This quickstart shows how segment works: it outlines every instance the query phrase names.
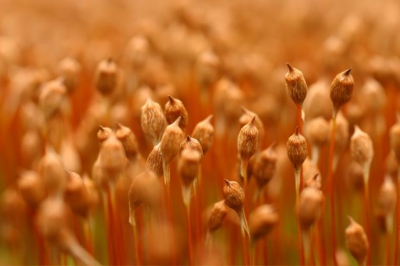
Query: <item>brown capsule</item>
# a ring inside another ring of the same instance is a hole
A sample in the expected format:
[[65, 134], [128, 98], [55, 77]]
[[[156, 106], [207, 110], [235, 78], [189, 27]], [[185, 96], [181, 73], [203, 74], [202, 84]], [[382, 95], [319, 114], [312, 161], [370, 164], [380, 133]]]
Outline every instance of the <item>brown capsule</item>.
[[64, 198], [66, 202], [74, 213], [82, 217], [87, 218], [88, 216], [91, 205], [91, 200], [88, 192], [83, 181], [82, 177], [76, 173], [68, 172], [68, 179], [65, 192]]
[[329, 123], [322, 117], [318, 117], [310, 120], [305, 123], [304, 129], [304, 133], [305, 135], [312, 145], [319, 147], [321, 147], [327, 143], [329, 139], [330, 127]]
[[97, 138], [100, 144], [104, 142], [113, 132], [111, 128], [107, 127], [106, 127], [99, 125], [99, 129], [97, 133]]
[[179, 126], [182, 117], [178, 117], [173, 123], [167, 126], [164, 132], [160, 143], [160, 147], [162, 154], [164, 162], [165, 163], [167, 164], [171, 162], [179, 152], [180, 148], [181, 141], [183, 140], [184, 136], [184, 134], [182, 130]]
[[45, 199], [46, 193], [44, 185], [42, 180], [40, 176], [37, 172], [33, 171], [25, 171], [21, 173], [17, 183], [17, 187], [25, 201], [33, 208], [36, 209], [39, 204]]
[[135, 177], [129, 189], [128, 198], [129, 196], [129, 212], [130, 214], [129, 221], [131, 225], [135, 225], [135, 220], [134, 213], [136, 209], [140, 204], [144, 204], [151, 208], [155, 208], [160, 205], [161, 199], [162, 194], [161, 185], [158, 178], [156, 174], [150, 170], [146, 170], [145, 172]]
[[295, 169], [299, 170], [301, 166], [307, 157], [308, 156], [308, 152], [307, 143], [304, 137], [299, 133], [298, 128], [297, 126], [296, 129], [295, 133], [291, 136], [289, 138], [287, 142], [287, 154], [289, 159], [293, 165]]
[[225, 204], [236, 211], [240, 210], [243, 208], [245, 196], [244, 191], [240, 184], [235, 181], [229, 181], [225, 179], [225, 185], [223, 189], [223, 192], [225, 200]]
[[177, 118], [181, 117], [179, 124], [179, 127], [183, 130], [181, 131], [185, 131], [188, 124], [188, 114], [186, 109], [181, 101], [171, 96], [168, 96], [169, 100], [166, 104], [164, 109], [164, 113], [167, 123], [170, 124], [174, 122]]
[[287, 63], [287, 64], [289, 70], [285, 75], [285, 79], [287, 92], [295, 104], [300, 105], [302, 105], [307, 95], [307, 91], [308, 89], [307, 84], [301, 71], [297, 69], [292, 67], [291, 65]]
[[[336, 124], [335, 145], [335, 154], [339, 155], [343, 153], [346, 149], [348, 145], [350, 137], [349, 134], [349, 126], [348, 122], [341, 112], [340, 111], [337, 115], [336, 120]], [[332, 127], [332, 122], [331, 125]]]
[[80, 64], [77, 60], [73, 58], [68, 57], [66, 58], [65, 58], [59, 63], [58, 68], [58, 72], [61, 77], [63, 77], [63, 82], [66, 88], [67, 88], [67, 92], [70, 94], [75, 90], [79, 83], [80, 74], [82, 69]]
[[63, 84], [61, 79], [55, 79], [57, 80], [50, 81], [44, 84], [41, 90], [39, 97], [39, 105], [44, 114], [46, 119], [50, 118], [55, 114], [59, 112], [63, 102], [66, 97], [66, 89]]
[[202, 149], [204, 155], [210, 148], [212, 146], [214, 134], [214, 128], [210, 122], [213, 116], [209, 115], [207, 118], [197, 124], [194, 129], [192, 133], [192, 137], [196, 139], [200, 142]]
[[109, 183], [115, 183], [117, 180], [120, 174], [125, 168], [127, 161], [123, 144], [116, 138], [115, 134], [111, 134], [103, 143], [100, 149], [99, 154], [99, 160], [100, 166], [102, 170], [107, 178]]
[[118, 85], [119, 81], [119, 68], [117, 64], [110, 58], [100, 62], [97, 67], [96, 70], [94, 79], [95, 85], [98, 91], [103, 95], [109, 95], [115, 91]]
[[352, 69], [348, 69], [338, 74], [334, 79], [331, 84], [330, 96], [334, 107], [334, 111], [337, 113], [344, 104], [346, 103], [351, 99], [353, 90], [354, 82], [353, 76], [350, 74], [351, 70]]
[[300, 195], [299, 201], [297, 207], [297, 213], [301, 228], [305, 231], [309, 231], [310, 227], [316, 222], [316, 220], [320, 218], [322, 212], [323, 204], [323, 196], [322, 192], [316, 189], [311, 187], [306, 187], [308, 188], [303, 189]]
[[259, 132], [256, 126], [255, 125], [255, 121], [256, 117], [254, 116], [250, 122], [249, 122], [244, 126], [242, 128], [239, 133], [237, 141], [237, 146], [240, 157], [243, 160], [249, 160], [251, 156], [255, 154], [258, 148], [259, 143], [258, 142], [258, 136]]
[[379, 191], [378, 201], [380, 210], [382, 211], [384, 215], [388, 216], [394, 213], [395, 211], [397, 196], [396, 186], [393, 181], [389, 176], [387, 176], [384, 181]]
[[252, 157], [250, 161], [249, 168], [251, 168], [251, 174], [248, 176], [253, 176], [257, 182], [259, 189], [262, 189], [273, 177], [275, 175], [277, 159], [277, 155], [274, 148], [276, 143], [274, 143], [264, 150]]
[[356, 125], [355, 130], [353, 136], [352, 135], [351, 140], [350, 149], [352, 158], [362, 166], [362, 168], [369, 167], [372, 161], [374, 154], [373, 144], [371, 138], [357, 126]]
[[225, 179], [225, 185], [223, 189], [223, 193], [225, 201], [225, 204], [232, 209], [238, 214], [240, 220], [240, 224], [242, 233], [243, 235], [245, 231], [250, 238], [250, 234], [247, 222], [244, 211], [244, 204], [245, 196], [244, 191], [240, 184], [235, 181], [229, 181]]
[[400, 161], [400, 124], [399, 122], [397, 123], [391, 127], [389, 135], [390, 137], [390, 144], [391, 148], [394, 152], [396, 156], [398, 164]]
[[309, 87], [308, 93], [303, 105], [306, 116], [306, 119], [312, 119], [320, 116], [328, 120], [332, 117], [332, 110], [333, 106], [330, 98], [329, 83], [324, 79], [323, 79], [313, 84]]
[[145, 104], [141, 108], [141, 126], [144, 133], [152, 142], [154, 146], [160, 141], [163, 133], [167, 125], [166, 118], [165, 120], [164, 114], [161, 107], [158, 103], [151, 100], [151, 98], [148, 98]]
[[196, 139], [188, 135], [181, 143], [181, 147], [180, 152], [181, 154], [183, 150], [187, 149], [191, 149], [195, 150], [203, 156], [203, 152], [202, 147], [199, 141]]
[[178, 174], [180, 177], [182, 181], [184, 186], [189, 187], [195, 179], [197, 177], [201, 163], [202, 155], [200, 152], [194, 149], [183, 149], [179, 157], [178, 162], [177, 168]]
[[80, 172], [81, 170], [81, 159], [78, 151], [75, 145], [72, 140], [73, 139], [67, 138], [63, 140], [62, 139], [60, 150], [60, 156], [63, 163], [65, 169], [68, 171]]
[[61, 160], [60, 156], [51, 148], [46, 148], [46, 154], [42, 158], [40, 162], [39, 169], [39, 174], [42, 176], [45, 187], [50, 196], [60, 197], [64, 192], [67, 180], [67, 174]]
[[396, 179], [398, 175], [398, 161], [397, 161], [395, 152], [392, 149], [387, 156], [386, 159], [386, 173], [390, 175], [392, 178]]
[[261, 238], [269, 234], [275, 225], [278, 221], [278, 216], [271, 206], [267, 205], [261, 205], [255, 209], [250, 213], [249, 220], [249, 226], [251, 237], [254, 241], [256, 241]]
[[223, 224], [227, 215], [228, 211], [227, 207], [224, 200], [223, 200], [214, 204], [210, 214], [207, 221], [207, 226], [208, 232], [212, 233], [213, 232], [219, 229]]
[[355, 258], [359, 265], [363, 265], [366, 258], [367, 252], [369, 248], [369, 245], [367, 237], [364, 230], [362, 226], [357, 223], [350, 217], [348, 217], [350, 221], [350, 225], [347, 227], [345, 231], [347, 246], [350, 252], [354, 258]]
[[351, 188], [355, 191], [360, 192], [363, 190], [364, 186], [363, 174], [364, 174], [362, 167], [357, 162], [353, 161], [351, 161], [351, 162], [348, 166], [346, 172], [346, 179]]
[[259, 132], [259, 143], [261, 143], [262, 142], [265, 131], [264, 129], [264, 125], [262, 121], [259, 116], [255, 113], [251, 111], [244, 107], [242, 107], [243, 114], [242, 115], [239, 119], [239, 123], [241, 128], [245, 126], [247, 124], [255, 117], [255, 125], [257, 128]]
[[153, 147], [153, 149], [149, 155], [146, 162], [146, 169], [153, 171], [158, 177], [162, 177], [163, 175], [162, 155], [161, 149], [160, 147], [160, 143]]
[[129, 127], [127, 127], [120, 124], [121, 123], [116, 123], [117, 130], [116, 130], [115, 134], [117, 138], [117, 139], [121, 141], [124, 147], [127, 158], [131, 160], [135, 159], [140, 154], [138, 144], [136, 137]]

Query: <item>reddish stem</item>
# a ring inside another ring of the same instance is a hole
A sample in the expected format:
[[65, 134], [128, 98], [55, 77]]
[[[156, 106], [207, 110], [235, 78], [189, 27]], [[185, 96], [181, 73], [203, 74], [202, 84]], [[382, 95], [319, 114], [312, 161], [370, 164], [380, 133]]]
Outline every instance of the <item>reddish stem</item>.
[[185, 207], [186, 212], [187, 228], [188, 241], [189, 257], [189, 265], [194, 265], [193, 248], [193, 242], [191, 226], [190, 208], [190, 205], [186, 206]]
[[332, 225], [331, 224], [331, 229], [332, 253], [333, 263], [335, 266], [337, 265], [336, 254], [336, 226], [335, 209], [334, 194], [335, 188], [334, 190], [333, 173], [333, 164], [335, 148], [335, 144], [336, 124], [336, 112], [335, 110], [332, 119], [332, 126], [330, 142], [329, 162], [328, 175], [329, 189], [330, 209]]
[[367, 250], [367, 265], [371, 265], [371, 245], [372, 247], [371, 238], [371, 233], [370, 218], [370, 214], [369, 191], [369, 187], [367, 182], [366, 181], [364, 188], [364, 200], [365, 216], [366, 228], [366, 232], [369, 244], [370, 244], [369, 248]]

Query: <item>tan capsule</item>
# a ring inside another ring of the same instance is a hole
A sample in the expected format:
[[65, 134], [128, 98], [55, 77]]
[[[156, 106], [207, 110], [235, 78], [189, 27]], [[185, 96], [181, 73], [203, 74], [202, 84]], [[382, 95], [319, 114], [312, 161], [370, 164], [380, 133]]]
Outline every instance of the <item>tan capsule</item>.
[[191, 149], [195, 150], [199, 153], [200, 153], [203, 158], [203, 153], [201, 143], [196, 139], [192, 137], [188, 136], [183, 140], [182, 139], [180, 152], [181, 154], [183, 150], [187, 149]]
[[259, 132], [259, 143], [261, 143], [263, 139], [264, 133], [265, 135], [264, 125], [262, 121], [259, 116], [255, 113], [251, 111], [244, 107], [242, 107], [243, 114], [242, 115], [239, 119], [239, 123], [241, 128], [242, 128], [247, 124], [255, 117], [255, 123], [254, 123], [257, 128]]
[[346, 173], [346, 179], [351, 188], [355, 191], [360, 192], [363, 190], [364, 186], [363, 175], [364, 173], [362, 167], [357, 162], [353, 161], [351, 161], [351, 163], [347, 166]]
[[357, 223], [350, 217], [348, 217], [350, 221], [350, 222], [349, 226], [345, 229], [346, 241], [347, 247], [354, 258], [355, 258], [359, 265], [363, 265], [366, 258], [369, 247], [368, 239], [362, 226]]
[[391, 148], [394, 152], [396, 156], [398, 164], [400, 161], [400, 123], [397, 123], [391, 127], [389, 135], [390, 139], [390, 144]]
[[254, 116], [251, 121], [250, 121], [244, 126], [242, 128], [239, 133], [237, 141], [237, 146], [240, 157], [243, 160], [249, 160], [251, 156], [255, 154], [258, 148], [259, 143], [258, 142], [258, 136], [259, 132], [255, 124], [255, 121], [256, 117]]
[[60, 156], [51, 148], [46, 148], [46, 154], [42, 158], [40, 162], [39, 169], [39, 174], [42, 176], [45, 187], [50, 196], [60, 197], [64, 192], [67, 180], [67, 174], [61, 160]]
[[254, 241], [256, 241], [261, 238], [269, 234], [278, 221], [278, 216], [271, 206], [267, 205], [261, 205], [255, 209], [250, 213], [249, 220], [249, 226], [251, 237]]
[[184, 134], [182, 130], [179, 126], [182, 117], [178, 117], [173, 123], [167, 126], [163, 134], [162, 138], [160, 142], [160, 147], [162, 154], [164, 162], [168, 164], [169, 163], [175, 158], [179, 152], [180, 148], [181, 141], [184, 139]]
[[275, 142], [266, 149], [257, 154], [250, 159], [249, 169], [251, 173], [250, 175], [254, 177], [257, 182], [259, 189], [263, 188], [273, 177], [275, 175], [277, 159], [277, 155], [274, 148], [275, 146]]
[[293, 165], [295, 169], [300, 169], [301, 166], [307, 157], [308, 155], [308, 150], [307, 143], [305, 139], [298, 131], [298, 127], [296, 127], [296, 129], [295, 133], [291, 136], [289, 138], [287, 142], [287, 154], [289, 159]]
[[38, 173], [34, 171], [25, 171], [21, 173], [17, 183], [17, 187], [25, 201], [33, 208], [36, 209], [39, 204], [45, 199], [46, 193], [43, 181]]
[[351, 99], [353, 90], [354, 82], [353, 76], [350, 74], [351, 70], [352, 69], [348, 69], [338, 74], [334, 79], [331, 84], [330, 96], [335, 110], [337, 112], [339, 111], [341, 107]]
[[121, 172], [125, 169], [127, 161], [123, 144], [116, 138], [115, 134], [111, 134], [103, 143], [100, 149], [99, 154], [99, 160], [100, 166], [103, 172], [107, 178], [109, 183], [116, 182]]
[[307, 91], [308, 89], [307, 84], [301, 71], [297, 69], [292, 67], [291, 65], [287, 63], [288, 68], [289, 70], [285, 75], [286, 88], [289, 95], [295, 104], [302, 105], [307, 95]]
[[210, 233], [211, 233], [219, 229], [223, 224], [227, 215], [228, 211], [227, 207], [224, 200], [223, 200], [214, 204], [210, 214], [207, 221], [207, 228]]
[[332, 116], [332, 110], [333, 106], [330, 98], [329, 83], [324, 79], [318, 81], [310, 86], [305, 100], [303, 105], [306, 117], [307, 120], [315, 118], [320, 116], [327, 120], [329, 120]]
[[76, 214], [85, 218], [88, 216], [89, 210], [91, 203], [88, 192], [84, 184], [82, 177], [76, 173], [70, 172], [68, 174], [68, 179], [65, 192], [65, 199], [66, 203], [70, 206], [72, 211]]
[[97, 138], [100, 144], [104, 142], [113, 132], [111, 128], [107, 127], [106, 127], [99, 125], [99, 129], [97, 133]]
[[313, 146], [314, 145], [318, 147], [321, 147], [327, 143], [329, 139], [330, 127], [329, 123], [323, 118], [322, 117], [318, 117], [310, 120], [305, 123], [304, 130], [304, 134]]
[[67, 92], [70, 94], [75, 90], [79, 83], [79, 81], [82, 69], [80, 63], [75, 59], [70, 57], [66, 57], [68, 58], [65, 58], [59, 63], [58, 68], [58, 72], [61, 77], [63, 77], [63, 82], [66, 88], [67, 88]]
[[192, 133], [192, 137], [198, 140], [200, 143], [204, 154], [209, 150], [212, 145], [214, 136], [214, 128], [210, 122], [213, 116], [209, 115], [207, 118], [197, 124], [194, 129]]
[[169, 100], [166, 104], [164, 109], [164, 113], [167, 123], [170, 124], [174, 122], [178, 117], [181, 117], [179, 124], [179, 127], [183, 130], [181, 131], [185, 131], [188, 124], [188, 114], [186, 109], [181, 101], [168, 95], [169, 99]]
[[151, 100], [151, 98], [148, 98], [145, 104], [141, 108], [141, 126], [144, 133], [148, 138], [152, 141], [153, 145], [157, 144], [161, 139], [163, 133], [167, 124], [164, 114], [161, 107], [158, 103]]
[[379, 207], [380, 209], [386, 216], [394, 213], [395, 211], [397, 196], [396, 186], [393, 181], [389, 176], [386, 176], [384, 181], [381, 187], [380, 187], [378, 199]]
[[50, 81], [44, 84], [40, 92], [39, 99], [39, 105], [44, 114], [46, 119], [50, 118], [55, 114], [59, 112], [63, 102], [66, 97], [66, 89], [63, 84], [61, 79], [55, 79], [57, 80]]
[[162, 154], [160, 146], [160, 143], [153, 147], [153, 148], [147, 159], [146, 164], [146, 169], [152, 171], [159, 177], [163, 176], [163, 175]]
[[223, 189], [223, 192], [225, 200], [225, 204], [236, 211], [240, 210], [243, 208], [245, 196], [244, 191], [240, 184], [235, 181], [231, 181], [225, 180], [225, 185]]
[[[336, 121], [336, 125], [335, 144], [335, 154], [341, 154], [346, 150], [349, 143], [350, 136], [349, 135], [349, 124], [345, 117], [343, 116], [342, 112], [337, 113]], [[331, 125], [332, 127], [332, 122]]]
[[144, 204], [151, 208], [155, 208], [161, 205], [161, 198], [162, 194], [161, 185], [158, 178], [156, 174], [150, 170], [146, 170], [145, 172], [135, 177], [129, 189], [128, 198], [129, 196], [129, 211], [130, 215], [129, 220], [130, 224], [134, 224], [135, 220], [134, 215], [135, 210], [140, 204]]
[[198, 151], [194, 149], [184, 149], [179, 156], [177, 168], [178, 174], [182, 181], [184, 186], [189, 187], [195, 179], [197, 177], [199, 170], [202, 158], [202, 154]]
[[245, 196], [244, 191], [240, 184], [235, 181], [229, 181], [225, 179], [225, 185], [223, 189], [223, 193], [225, 201], [225, 204], [230, 208], [234, 210], [238, 215], [239, 217], [242, 234], [243, 236], [245, 231], [250, 238], [250, 234], [246, 218], [244, 211], [244, 204]]
[[357, 126], [356, 127], [353, 136], [352, 135], [351, 140], [350, 149], [352, 158], [357, 162], [364, 168], [365, 167], [369, 167], [372, 161], [374, 154], [373, 144], [371, 138]]
[[300, 195], [299, 201], [297, 207], [297, 213], [301, 228], [305, 231], [309, 231], [310, 227], [315, 224], [316, 220], [319, 219], [322, 213], [323, 203], [323, 196], [322, 192], [316, 189], [311, 187], [306, 187], [308, 188], [303, 189]]
[[94, 79], [95, 85], [98, 91], [103, 95], [109, 95], [115, 91], [118, 85], [119, 81], [119, 75], [120, 75], [119, 71], [120, 71], [118, 66], [111, 58], [101, 61], [97, 66]]
[[124, 147], [127, 158], [131, 160], [136, 159], [140, 154], [138, 144], [136, 137], [130, 128], [126, 127], [119, 123], [115, 123], [117, 128], [115, 134], [117, 138], [117, 139], [121, 141]]
[[23, 136], [21, 142], [21, 153], [26, 163], [25, 165], [29, 167], [32, 167], [36, 160], [38, 160], [41, 156], [43, 152], [43, 141], [41, 137], [39, 132], [36, 130], [28, 130]]

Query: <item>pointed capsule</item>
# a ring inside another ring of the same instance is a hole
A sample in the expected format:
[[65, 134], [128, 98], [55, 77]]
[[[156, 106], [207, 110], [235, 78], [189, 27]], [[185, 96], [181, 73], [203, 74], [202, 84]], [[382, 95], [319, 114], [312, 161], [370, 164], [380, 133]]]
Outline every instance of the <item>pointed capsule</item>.
[[82, 68], [79, 62], [73, 58], [69, 57], [68, 57], [66, 58], [65, 58], [59, 63], [58, 68], [58, 72], [61, 77], [63, 77], [63, 82], [67, 90], [68, 94], [71, 94], [76, 88], [78, 86]]
[[44, 84], [40, 92], [39, 99], [39, 105], [45, 116], [45, 118], [49, 118], [59, 111], [66, 96], [67, 89], [63, 84], [61, 79], [55, 79], [57, 80], [50, 81]]
[[115, 134], [111, 134], [103, 143], [100, 149], [99, 154], [99, 160], [100, 166], [102, 170], [107, 178], [108, 182], [116, 182], [118, 178], [120, 173], [124, 170], [127, 162], [127, 160], [123, 144], [116, 138]]
[[311, 187], [306, 187], [308, 188], [303, 189], [300, 195], [299, 201], [297, 207], [297, 213], [301, 228], [305, 231], [309, 231], [310, 227], [315, 224], [316, 220], [320, 218], [322, 212], [323, 204], [323, 196], [322, 192], [316, 189]]
[[175, 157], [179, 152], [180, 148], [181, 142], [184, 138], [184, 134], [182, 130], [179, 126], [182, 117], [178, 117], [173, 123], [167, 126], [163, 134], [160, 144], [160, 148], [162, 153], [163, 159], [165, 163], [170, 163]]
[[369, 167], [372, 161], [374, 154], [373, 144], [371, 139], [368, 134], [364, 132], [357, 126], [356, 127], [353, 135], [351, 138], [351, 142], [350, 149], [352, 158], [358, 163], [363, 167], [361, 168]]
[[353, 91], [354, 81], [353, 77], [350, 73], [352, 69], [348, 69], [338, 74], [334, 79], [331, 84], [330, 96], [334, 107], [335, 111], [338, 112], [342, 106], [348, 102], [351, 99]]
[[100, 144], [102, 143], [113, 133], [111, 128], [107, 127], [106, 127], [99, 125], [99, 129], [97, 133], [97, 138]]
[[109, 95], [113, 93], [116, 89], [118, 85], [119, 81], [119, 68], [117, 64], [111, 59], [108, 59], [101, 61], [98, 65], [96, 70], [94, 79], [95, 85], [98, 91], [103, 95]]
[[266, 204], [258, 207], [250, 213], [249, 220], [249, 226], [251, 237], [254, 241], [256, 241], [261, 238], [269, 234], [278, 221], [278, 216], [271, 206]]
[[302, 105], [307, 95], [307, 91], [308, 89], [307, 84], [301, 71], [293, 67], [289, 64], [287, 63], [288, 68], [289, 70], [285, 75], [286, 88], [289, 96], [290, 96], [294, 103], [298, 105]]
[[243, 126], [239, 133], [237, 141], [237, 146], [240, 157], [243, 160], [249, 160], [252, 155], [257, 151], [259, 143], [258, 142], [258, 136], [259, 132], [256, 126], [255, 125], [255, 121], [256, 117], [255, 116], [244, 126]]
[[293, 165], [295, 169], [300, 169], [301, 166], [306, 159], [308, 154], [308, 150], [307, 143], [304, 137], [299, 133], [298, 128], [297, 126], [296, 129], [295, 133], [291, 136], [289, 138], [287, 142], [287, 154], [289, 159]]
[[350, 222], [349, 226], [345, 229], [346, 241], [347, 247], [354, 258], [355, 258], [359, 265], [363, 265], [366, 258], [368, 249], [369, 249], [369, 245], [367, 237], [363, 228], [360, 224], [356, 223], [350, 216], [348, 217]]
[[261, 189], [272, 179], [275, 174], [277, 161], [277, 155], [274, 148], [276, 143], [273, 143], [266, 149], [255, 155], [250, 161], [249, 168], [249, 172], [251, 172], [251, 176], [253, 176], [257, 182], [259, 189]]
[[247, 124], [255, 117], [255, 125], [257, 128], [259, 132], [259, 143], [261, 143], [262, 142], [265, 131], [264, 129], [264, 125], [262, 121], [259, 116], [255, 113], [251, 111], [244, 107], [240, 108], [242, 109], [243, 113], [239, 119], [239, 123], [241, 127], [241, 128], [245, 126]]
[[177, 171], [178, 169], [178, 174], [180, 177], [184, 186], [189, 187], [198, 175], [200, 164], [201, 164], [202, 154], [198, 151], [194, 149], [184, 149], [181, 153], [178, 160]]
[[163, 111], [160, 105], [156, 102], [152, 101], [152, 99], [148, 98], [145, 104], [141, 108], [141, 126], [144, 133], [146, 137], [147, 137], [152, 141], [153, 145], [157, 144], [161, 139], [163, 133], [167, 124]]
[[214, 204], [210, 214], [208, 218], [207, 224], [207, 228], [210, 233], [211, 233], [217, 230], [222, 226], [226, 216], [228, 212], [228, 210], [224, 200], [223, 200]]
[[169, 100], [166, 104], [164, 109], [164, 113], [167, 123], [170, 124], [174, 122], [178, 117], [181, 117], [179, 124], [179, 127], [183, 130], [181, 131], [185, 131], [188, 124], [188, 114], [186, 109], [181, 101], [171, 96], [168, 96]]
[[312, 145], [314, 145], [317, 147], [321, 147], [327, 143], [329, 139], [330, 127], [328, 121], [327, 121], [322, 117], [318, 117], [310, 120], [306, 122], [304, 130], [305, 135]]
[[204, 154], [209, 150], [212, 145], [214, 136], [214, 128], [210, 122], [213, 116], [214, 115], [209, 115], [207, 118], [197, 124], [194, 129], [192, 133], [192, 137], [198, 140], [200, 143]]
[[115, 134], [117, 138], [117, 139], [121, 141], [124, 147], [127, 158], [131, 160], [137, 158], [140, 153], [139, 151], [138, 142], [135, 135], [134, 134], [131, 129], [119, 123], [115, 123], [117, 128]]

